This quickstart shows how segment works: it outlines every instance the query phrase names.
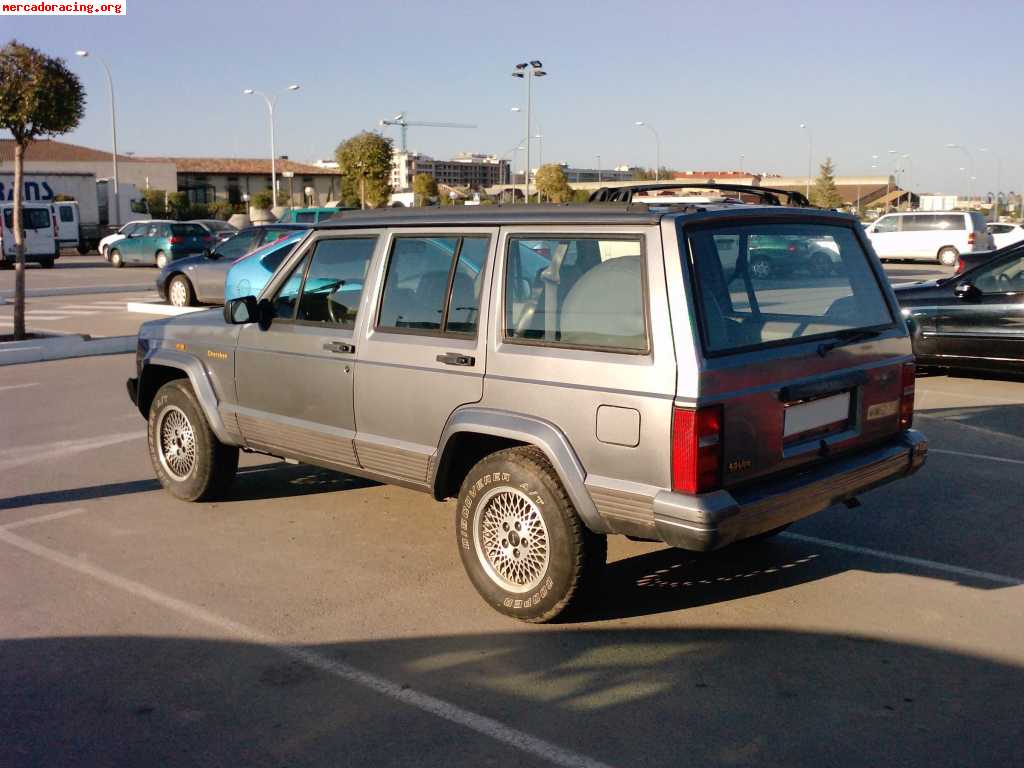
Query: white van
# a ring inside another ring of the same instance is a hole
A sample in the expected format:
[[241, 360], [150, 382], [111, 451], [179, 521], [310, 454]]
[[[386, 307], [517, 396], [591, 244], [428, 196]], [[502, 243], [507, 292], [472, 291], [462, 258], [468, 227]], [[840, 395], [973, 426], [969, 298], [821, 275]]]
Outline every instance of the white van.
[[885, 260], [891, 258], [935, 261], [948, 266], [955, 265], [960, 253], [995, 249], [995, 244], [984, 217], [979, 212], [932, 212], [894, 213], [885, 215], [864, 229], [880, 259]]
[[[36, 262], [45, 268], [51, 268], [60, 254], [58, 239], [59, 226], [52, 205], [25, 203], [22, 208], [25, 237], [25, 262]], [[16, 261], [15, 240], [13, 230], [13, 203], [1, 203], [0, 208], [0, 268], [10, 268]]]
[[78, 249], [80, 243], [80, 224], [81, 220], [79, 203], [75, 201], [60, 201], [52, 203], [58, 224], [58, 242], [60, 248]]

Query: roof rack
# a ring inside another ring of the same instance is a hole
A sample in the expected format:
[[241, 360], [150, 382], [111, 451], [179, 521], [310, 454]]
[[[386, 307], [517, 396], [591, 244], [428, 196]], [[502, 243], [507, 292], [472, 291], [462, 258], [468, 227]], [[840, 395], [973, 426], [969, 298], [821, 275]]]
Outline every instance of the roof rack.
[[804, 195], [798, 192], [766, 187], [715, 183], [694, 183], [685, 181], [671, 182], [640, 183], [613, 187], [604, 187], [597, 189], [590, 195], [588, 202], [622, 202], [631, 204], [635, 195], [659, 190], [682, 189], [708, 189], [754, 195], [765, 205], [784, 205], [796, 207], [810, 207], [810, 202]]

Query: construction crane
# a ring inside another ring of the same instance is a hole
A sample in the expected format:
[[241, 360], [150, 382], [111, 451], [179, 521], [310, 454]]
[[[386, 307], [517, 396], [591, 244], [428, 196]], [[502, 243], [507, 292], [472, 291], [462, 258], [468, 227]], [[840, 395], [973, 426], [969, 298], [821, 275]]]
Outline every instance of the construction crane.
[[392, 119], [384, 119], [380, 121], [380, 126], [399, 126], [401, 133], [401, 152], [407, 152], [407, 131], [409, 126], [441, 128], [476, 128], [479, 126], [469, 124], [446, 122], [406, 121], [406, 113], [403, 112], [398, 114]]

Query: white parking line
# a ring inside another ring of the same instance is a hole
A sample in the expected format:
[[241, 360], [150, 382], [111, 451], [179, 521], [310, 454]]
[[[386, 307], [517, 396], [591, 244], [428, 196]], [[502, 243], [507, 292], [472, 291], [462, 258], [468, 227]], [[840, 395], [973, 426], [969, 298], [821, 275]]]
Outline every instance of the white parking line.
[[[97, 314], [99, 310], [92, 308], [88, 310], [72, 309], [63, 306], [53, 310], [41, 310], [39, 311], [58, 313], [71, 316], [81, 316]], [[32, 312], [26, 312], [26, 315], [40, 312], [38, 311], [34, 311]]]
[[63, 519], [68, 517], [86, 512], [86, 508], [74, 508], [26, 519], [16, 521], [8, 524], [0, 525], [0, 530], [8, 531], [54, 520]]
[[874, 557], [880, 559], [903, 563], [929, 569], [1011, 586], [1019, 586], [1024, 584], [1024, 580], [1003, 575], [986, 572], [914, 557], [900, 555], [880, 550], [852, 545], [791, 532], [786, 532], [778, 535], [786, 538], [806, 543], [819, 545], [842, 551]]
[[1024, 460], [1013, 459], [973, 453], [942, 449], [929, 448], [929, 453], [958, 456], [1019, 465], [1024, 465]]
[[12, 533], [0, 527], [0, 541], [23, 551], [104, 583], [192, 620], [212, 627], [250, 643], [258, 644], [341, 680], [364, 688], [475, 732], [552, 764], [572, 768], [607, 768], [606, 764], [532, 736], [494, 719], [463, 708], [444, 700], [401, 685], [343, 662], [332, 659], [300, 646], [284, 643], [279, 639], [253, 628], [218, 615], [209, 610], [158, 591], [152, 588]]
[[116, 433], [92, 438], [58, 441], [51, 443], [0, 450], [0, 471], [6, 471], [17, 467], [42, 461], [52, 462], [52, 460], [68, 455], [142, 438], [146, 436], [145, 430], [123, 433]]
[[32, 387], [39, 386], [39, 383], [23, 383], [21, 384], [8, 385], [0, 386], [0, 392], [18, 389], [28, 388]]

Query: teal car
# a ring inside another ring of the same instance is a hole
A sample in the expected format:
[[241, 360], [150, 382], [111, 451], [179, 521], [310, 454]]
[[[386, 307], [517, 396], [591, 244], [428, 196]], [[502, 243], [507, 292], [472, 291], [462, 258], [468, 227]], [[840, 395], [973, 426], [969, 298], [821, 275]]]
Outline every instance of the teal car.
[[146, 226], [136, 228], [126, 237], [109, 246], [109, 259], [113, 267], [121, 267], [127, 264], [140, 264], [162, 268], [172, 261], [188, 256], [207, 252], [215, 246], [217, 241], [203, 226], [193, 223], [178, 223], [154, 222]]
[[351, 210], [346, 208], [312, 207], [292, 209], [280, 216], [279, 222], [285, 222], [315, 224], [326, 220], [337, 214], [343, 210]]

